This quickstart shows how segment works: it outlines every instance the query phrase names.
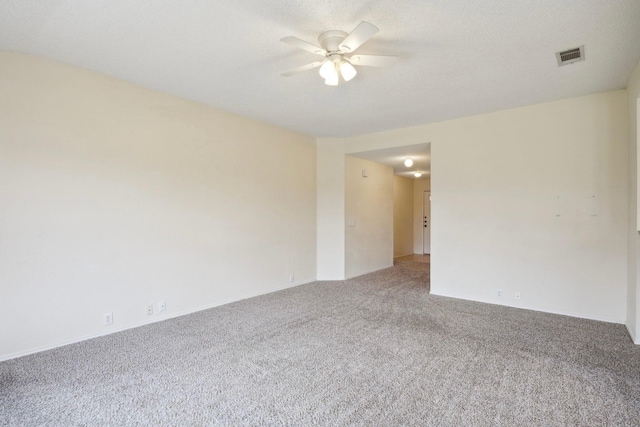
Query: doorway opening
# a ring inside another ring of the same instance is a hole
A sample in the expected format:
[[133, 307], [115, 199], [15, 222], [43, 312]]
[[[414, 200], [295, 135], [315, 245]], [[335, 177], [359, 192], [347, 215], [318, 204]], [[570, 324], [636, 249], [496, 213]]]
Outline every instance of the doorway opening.
[[424, 221], [424, 192], [431, 192], [431, 142], [413, 145], [389, 148], [364, 152], [348, 153], [349, 156], [367, 160], [389, 166], [393, 169], [393, 191], [389, 195], [393, 200], [393, 224], [389, 224], [393, 237], [392, 246], [393, 260], [408, 259], [419, 261], [429, 257], [431, 250], [431, 244], [430, 232], [432, 227], [430, 209], [426, 212], [428, 217], [427, 238], [425, 240]]

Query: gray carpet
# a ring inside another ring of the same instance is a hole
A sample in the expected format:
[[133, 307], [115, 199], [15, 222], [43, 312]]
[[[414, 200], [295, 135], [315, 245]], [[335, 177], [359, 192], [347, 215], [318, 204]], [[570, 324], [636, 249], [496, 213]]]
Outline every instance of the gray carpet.
[[408, 263], [344, 282], [318, 282], [2, 363], [0, 367], [0, 425], [100, 426], [105, 425], [255, 426], [261, 425], [464, 426], [640, 426], [640, 349], [632, 344], [623, 326], [433, 296], [428, 295], [428, 264]]

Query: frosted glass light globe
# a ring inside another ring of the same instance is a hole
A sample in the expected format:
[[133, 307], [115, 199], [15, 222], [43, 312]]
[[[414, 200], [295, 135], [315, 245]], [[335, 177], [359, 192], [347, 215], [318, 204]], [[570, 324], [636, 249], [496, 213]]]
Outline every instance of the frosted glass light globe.
[[345, 61], [343, 61], [340, 65], [340, 71], [345, 81], [349, 81], [355, 77], [357, 73], [357, 72], [353, 66], [349, 63]]

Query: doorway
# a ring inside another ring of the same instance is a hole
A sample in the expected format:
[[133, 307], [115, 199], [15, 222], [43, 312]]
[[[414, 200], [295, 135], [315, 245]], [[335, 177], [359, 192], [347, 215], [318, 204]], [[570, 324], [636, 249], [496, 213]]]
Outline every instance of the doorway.
[[431, 191], [423, 191], [423, 229], [423, 254], [430, 254], [431, 250], [431, 210]]
[[[376, 224], [380, 227], [389, 228], [393, 238], [390, 243], [393, 259], [408, 256], [425, 257], [423, 241], [423, 191], [430, 191], [431, 149], [431, 142], [413, 145], [387, 148], [364, 152], [346, 153], [346, 156], [370, 161], [391, 167], [393, 171], [393, 190], [390, 196], [393, 200], [393, 214], [392, 223], [386, 224]], [[345, 168], [345, 174], [354, 173], [361, 181], [361, 169], [349, 172]], [[355, 225], [348, 226], [350, 218], [345, 220], [349, 233], [352, 227], [359, 227]], [[360, 227], [361, 236], [366, 237], [364, 228]], [[345, 193], [345, 204], [350, 196]], [[425, 253], [430, 254], [430, 245]], [[430, 232], [431, 225], [429, 221], [428, 227]], [[371, 176], [366, 179], [371, 182]], [[430, 234], [427, 242], [430, 244]]]

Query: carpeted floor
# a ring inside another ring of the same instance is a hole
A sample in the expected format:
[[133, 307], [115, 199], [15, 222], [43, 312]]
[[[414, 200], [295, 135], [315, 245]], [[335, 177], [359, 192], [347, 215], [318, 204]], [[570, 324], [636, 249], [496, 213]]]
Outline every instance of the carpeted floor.
[[10, 361], [0, 363], [0, 424], [7, 426], [102, 426], [106, 425], [199, 426], [321, 425], [326, 426], [640, 426], [640, 349], [632, 344], [623, 326], [428, 295], [428, 264], [405, 262], [385, 270], [343, 282], [318, 282]]

